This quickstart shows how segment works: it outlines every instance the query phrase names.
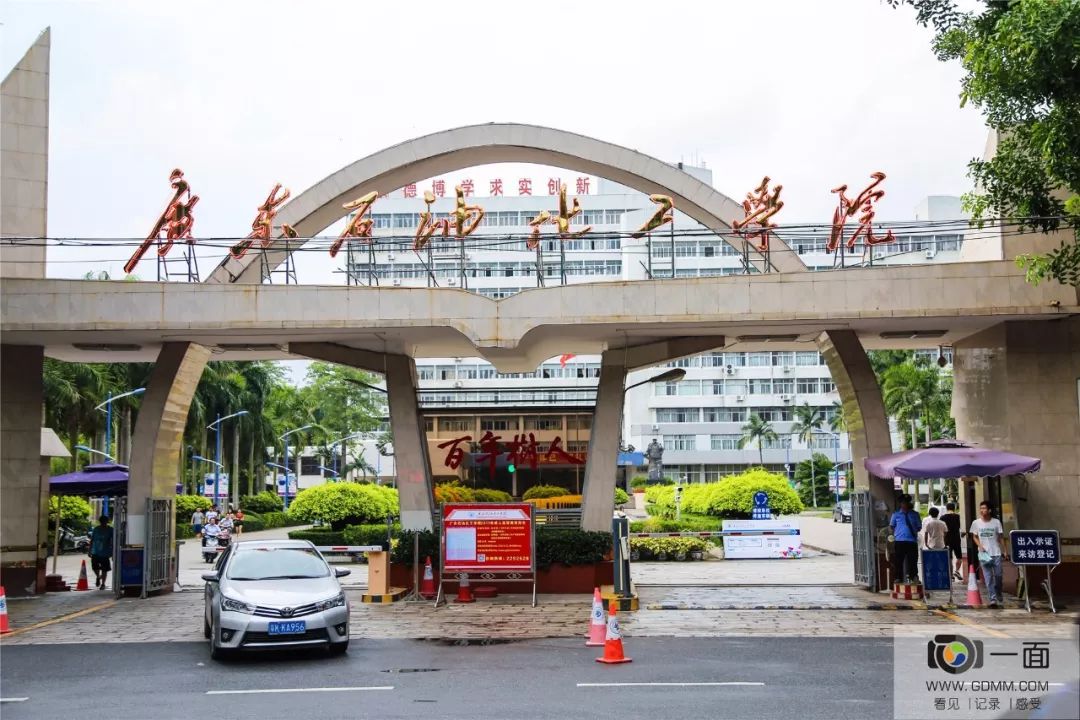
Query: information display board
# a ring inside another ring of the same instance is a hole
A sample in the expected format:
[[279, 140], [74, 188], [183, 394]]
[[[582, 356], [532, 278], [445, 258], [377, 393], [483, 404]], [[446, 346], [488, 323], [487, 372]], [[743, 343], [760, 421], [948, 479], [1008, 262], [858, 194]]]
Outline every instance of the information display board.
[[750, 559], [799, 557], [802, 551], [801, 537], [798, 520], [775, 520], [751, 519], [749, 520], [724, 520], [722, 526], [723, 531], [768, 531], [776, 534], [727, 535], [723, 537], [725, 559]]
[[533, 571], [534, 554], [533, 505], [526, 503], [457, 503], [443, 505], [442, 567], [444, 574], [458, 572], [519, 572], [528, 573]]

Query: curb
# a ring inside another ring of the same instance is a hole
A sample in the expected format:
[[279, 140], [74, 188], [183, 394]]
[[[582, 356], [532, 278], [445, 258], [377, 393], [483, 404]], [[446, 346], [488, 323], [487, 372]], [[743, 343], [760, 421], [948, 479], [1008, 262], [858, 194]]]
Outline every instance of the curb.
[[808, 548], [822, 553], [834, 556], [843, 556], [845, 553], [838, 552], [804, 542], [803, 541], [802, 547]]
[[925, 610], [929, 608], [904, 605], [878, 604], [855, 606], [796, 605], [757, 605], [753, 606], [743, 605], [708, 606], [677, 604], [651, 604], [646, 606], [646, 610], [702, 610], [725, 611], [868, 611], [898, 611]]

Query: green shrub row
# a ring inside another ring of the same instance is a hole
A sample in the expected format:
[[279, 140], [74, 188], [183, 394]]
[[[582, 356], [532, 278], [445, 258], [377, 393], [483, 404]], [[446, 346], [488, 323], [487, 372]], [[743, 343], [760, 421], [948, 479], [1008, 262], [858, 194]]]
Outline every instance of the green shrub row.
[[523, 496], [523, 500], [538, 499], [566, 496], [572, 494], [568, 489], [556, 486], [548, 485], [537, 485], [528, 489]]
[[342, 531], [335, 531], [327, 529], [305, 529], [303, 530], [296, 530], [288, 532], [288, 538], [296, 540], [308, 540], [317, 546], [336, 545], [343, 545], [347, 544]]
[[275, 493], [270, 491], [263, 491], [255, 495], [242, 496], [240, 500], [240, 507], [244, 510], [245, 515], [250, 512], [259, 514], [281, 510], [283, 506], [282, 498]]
[[629, 503], [630, 499], [628, 493], [620, 488], [615, 488], [614, 497], [615, 505], [623, 505]]
[[[570, 528], [538, 528], [536, 532], [536, 559], [538, 568], [546, 568], [558, 563], [569, 566], [591, 564], [602, 561], [612, 550], [612, 535], [607, 532], [588, 532]], [[394, 537], [396, 541], [392, 547], [391, 560], [397, 564], [412, 566], [413, 552], [413, 533], [395, 530]], [[431, 532], [420, 532], [420, 563], [424, 564], [426, 558], [430, 557], [437, 568], [440, 562], [438, 536]], [[346, 537], [356, 544], [368, 544], [369, 538], [374, 543], [381, 542], [385, 534], [385, 525], [381, 529], [383, 535], [378, 539], [360, 535], [359, 528], [347, 531]]]
[[638, 520], [630, 522], [630, 532], [635, 533], [643, 532], [647, 533], [668, 532], [705, 532], [721, 530], [722, 519], [714, 517], [690, 515], [684, 513], [680, 520], [660, 517], [651, 517], [645, 520]]
[[[796, 492], [792, 489], [783, 475], [769, 472], [761, 468], [755, 468], [740, 474], [728, 476], [715, 483], [686, 485], [682, 490], [681, 510], [687, 513], [725, 518], [748, 518], [752, 516], [753, 496], [759, 490], [768, 493], [770, 507], [774, 513], [785, 515], [801, 513], [804, 507]], [[675, 516], [675, 488], [668, 486], [652, 486], [646, 489], [647, 510], [652, 514], [670, 518]]]
[[[306, 520], [287, 513], [278, 511], [274, 512], [261, 513], [258, 517], [262, 524], [262, 529], [269, 529], [309, 524]], [[245, 531], [250, 531], [250, 527], [247, 522], [247, 514], [245, 514]]]
[[[347, 527], [342, 533], [345, 545], [375, 545], [385, 543], [387, 535], [386, 523], [378, 524], [356, 525]], [[392, 530], [392, 537], [398, 537], [401, 533], [400, 525], [395, 523]]]
[[342, 532], [347, 526], [384, 521], [388, 515], [396, 516], [398, 512], [398, 495], [396, 490], [385, 486], [350, 482], [335, 482], [302, 489], [291, 502], [288, 512], [289, 517], [296, 520], [295, 525], [320, 521], [329, 523], [332, 529]]
[[674, 485], [675, 481], [669, 477], [665, 477], [655, 482], [650, 482], [648, 476], [644, 475], [637, 475], [631, 479], [630, 485], [631, 489], [641, 488], [650, 486], [661, 485]]

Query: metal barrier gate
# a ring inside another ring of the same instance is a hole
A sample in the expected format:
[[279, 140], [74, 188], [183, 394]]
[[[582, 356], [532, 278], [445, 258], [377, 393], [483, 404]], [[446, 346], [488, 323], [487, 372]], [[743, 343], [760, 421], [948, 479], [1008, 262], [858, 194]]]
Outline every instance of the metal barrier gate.
[[113, 511], [112, 522], [114, 530], [113, 542], [112, 577], [112, 589], [116, 598], [122, 597], [123, 592], [121, 567], [122, 557], [122, 551], [127, 530], [127, 495], [113, 497]]
[[873, 508], [871, 493], [867, 490], [851, 493], [854, 572], [854, 582], [872, 591], [876, 590], [876, 581]]
[[173, 518], [173, 500], [165, 498], [148, 498], [146, 508], [146, 537], [143, 556], [143, 579], [141, 597], [146, 598], [147, 594], [171, 586], [172, 582], [173, 544], [171, 543]]

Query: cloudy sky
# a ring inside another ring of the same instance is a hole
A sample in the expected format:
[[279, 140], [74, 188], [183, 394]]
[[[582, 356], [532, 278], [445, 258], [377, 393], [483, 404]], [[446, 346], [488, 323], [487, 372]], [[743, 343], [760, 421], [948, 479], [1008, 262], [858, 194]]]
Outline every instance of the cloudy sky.
[[[929, 48], [930, 33], [914, 23], [911, 9], [894, 10], [878, 0], [673, 2], [384, 2], [202, 2], [4, 0], [1, 6], [2, 58], [6, 72], [47, 25], [52, 27], [51, 136], [49, 227], [50, 236], [145, 237], [170, 193], [166, 175], [181, 166], [201, 199], [196, 216], [196, 236], [241, 236], [249, 227], [256, 207], [276, 180], [298, 192], [354, 160], [411, 137], [466, 124], [503, 120], [544, 125], [602, 138], [669, 161], [703, 162], [713, 170], [716, 189], [739, 199], [767, 173], [785, 186], [782, 222], [827, 222], [835, 203], [828, 189], [841, 183], [860, 187], [874, 169], [888, 174], [878, 219], [909, 220], [918, 201], [927, 194], [958, 194], [967, 190], [966, 163], [982, 151], [986, 133], [977, 111], [958, 108], [960, 67], [937, 62]], [[50, 275], [79, 275], [85, 265], [51, 266]], [[331, 260], [310, 258], [328, 279]]]

